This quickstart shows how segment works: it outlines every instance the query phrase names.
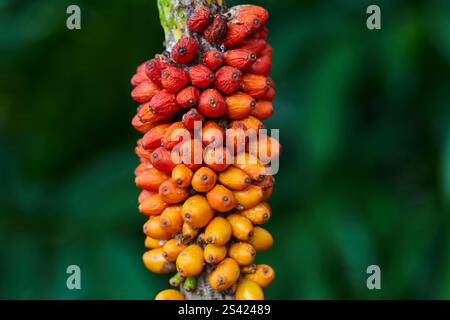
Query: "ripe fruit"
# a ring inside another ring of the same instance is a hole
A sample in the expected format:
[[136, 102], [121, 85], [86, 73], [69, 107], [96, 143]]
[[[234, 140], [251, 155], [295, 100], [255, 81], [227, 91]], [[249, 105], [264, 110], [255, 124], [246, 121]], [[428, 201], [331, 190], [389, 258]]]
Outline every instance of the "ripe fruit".
[[169, 232], [162, 228], [161, 221], [161, 217], [159, 216], [156, 216], [152, 217], [144, 224], [143, 229], [144, 233], [149, 237], [160, 240], [167, 240], [171, 238], [172, 234], [173, 233]]
[[170, 93], [176, 94], [189, 84], [190, 82], [188, 73], [181, 68], [177, 67], [168, 66], [161, 74], [161, 78], [162, 86]]
[[172, 179], [168, 179], [161, 184], [159, 188], [159, 194], [164, 202], [168, 203], [169, 204], [176, 204], [181, 202], [185, 200], [189, 195], [188, 190], [185, 188], [178, 187], [175, 182], [174, 183]]
[[226, 257], [227, 253], [227, 248], [224, 246], [220, 246], [213, 244], [208, 244], [205, 246], [204, 253], [204, 258], [207, 263], [212, 264], [216, 264], [223, 260]]
[[230, 223], [225, 218], [221, 217], [216, 217], [211, 220], [205, 229], [205, 234], [206, 242], [210, 244], [214, 244], [218, 246], [222, 246], [226, 244], [230, 240], [232, 233], [232, 229]]
[[168, 205], [162, 198], [159, 193], [155, 193], [150, 195], [139, 205], [139, 209], [142, 214], [149, 216], [159, 215], [167, 206]]
[[213, 210], [204, 196], [198, 195], [194, 195], [185, 201], [182, 207], [182, 216], [184, 221], [194, 228], [201, 228], [208, 224], [208, 223], [212, 218], [214, 214], [214, 210]]
[[163, 250], [162, 256], [168, 261], [175, 261], [182, 250], [184, 250], [187, 246], [186, 244], [182, 243], [182, 241], [178, 239], [171, 239], [166, 242], [162, 248]]
[[244, 210], [240, 212], [241, 215], [247, 218], [254, 224], [258, 225], [266, 223], [270, 218], [271, 216], [271, 211], [270, 207], [267, 203], [263, 202], [261, 202], [252, 208]]
[[168, 179], [168, 175], [163, 172], [160, 171], [152, 166], [152, 167], [148, 169], [143, 171], [143, 172], [136, 176], [135, 181], [137, 187], [143, 189], [151, 191], [157, 192], [161, 183]]
[[214, 74], [207, 66], [200, 64], [194, 66], [190, 68], [189, 72], [189, 76], [192, 84], [193, 85], [199, 88], [205, 88], [209, 86], [210, 84], [214, 82]]
[[264, 264], [256, 265], [256, 269], [254, 273], [245, 275], [245, 279], [251, 280], [257, 283], [261, 288], [265, 288], [271, 284], [275, 277], [275, 273], [273, 269], [268, 265]]
[[176, 43], [171, 52], [172, 54], [172, 58], [178, 63], [182, 64], [186, 64], [190, 62], [198, 53], [199, 45], [198, 41], [192, 37], [187, 36], [182, 38]]
[[223, 116], [226, 110], [226, 104], [224, 99], [220, 93], [215, 89], [207, 89], [200, 94], [198, 106], [199, 110], [204, 116], [213, 118]]
[[144, 253], [142, 258], [145, 265], [148, 269], [155, 273], [162, 274], [166, 274], [174, 271], [174, 264], [165, 259], [163, 255], [163, 248], [157, 248], [148, 251]]
[[160, 292], [159, 292], [155, 298], [155, 300], [185, 300], [185, 296], [178, 291], [173, 289], [167, 289]]
[[195, 10], [189, 18], [188, 22], [188, 26], [191, 32], [203, 32], [210, 23], [212, 19], [212, 16], [210, 10], [204, 7], [200, 7]]
[[217, 70], [222, 64], [224, 59], [223, 54], [219, 51], [215, 50], [211, 50], [211, 51], [206, 52], [203, 57], [203, 63], [212, 70]]
[[244, 118], [250, 115], [251, 111], [256, 108], [256, 101], [250, 95], [240, 92], [235, 93], [235, 94], [225, 97], [225, 100], [227, 107], [226, 113], [227, 117], [233, 120], [240, 119]]
[[150, 101], [150, 100], [157, 92], [161, 90], [162, 89], [151, 81], [147, 80], [143, 80], [145, 81], [140, 82], [133, 90], [131, 94], [132, 98], [136, 101], [140, 103], [144, 103]]
[[242, 70], [246, 69], [250, 66], [255, 62], [257, 58], [256, 54], [249, 50], [245, 49], [236, 49], [232, 50], [229, 50], [225, 52], [224, 57], [224, 64], [229, 66], [234, 67], [240, 70]]
[[242, 74], [240, 70], [236, 68], [228, 66], [224, 66], [217, 71], [215, 75], [215, 80], [214, 85], [221, 93], [226, 94], [231, 94], [235, 92], [239, 89], [241, 82], [242, 78]]
[[261, 187], [254, 185], [250, 185], [248, 188], [241, 191], [233, 191], [233, 194], [238, 204], [237, 208], [241, 210], [248, 209], [255, 207], [256, 205], [262, 201], [263, 197], [263, 190]]
[[172, 179], [177, 186], [181, 188], [184, 188], [189, 186], [190, 185], [193, 174], [192, 170], [187, 167], [186, 165], [182, 164], [175, 166], [173, 170], [172, 171]]
[[264, 251], [272, 247], [273, 243], [273, 238], [271, 234], [266, 230], [258, 226], [253, 229], [253, 234], [249, 237], [247, 241], [258, 251]]
[[183, 220], [181, 216], [181, 206], [171, 206], [164, 209], [165, 210], [161, 213], [160, 224], [161, 222], [161, 227], [166, 231], [170, 233], [173, 233], [180, 232], [182, 228], [183, 222]]
[[232, 214], [227, 217], [228, 222], [231, 226], [232, 234], [236, 239], [244, 241], [248, 240], [253, 234], [253, 226], [251, 222], [251, 221], [244, 217], [237, 214]]
[[145, 248], [149, 249], [153, 249], [161, 247], [164, 245], [166, 241], [164, 240], [153, 239], [153, 238], [146, 236], [144, 244]]
[[220, 212], [227, 212], [233, 209], [237, 204], [232, 192], [224, 186], [220, 185], [216, 185], [205, 195], [208, 201], [212, 208]]
[[[256, 252], [268, 249], [274, 244], [270, 232], [258, 226], [270, 220], [271, 210], [267, 202], [272, 192], [275, 179], [272, 170], [280, 153], [281, 145], [265, 133], [263, 120], [269, 118], [274, 111], [275, 84], [269, 74], [272, 67], [272, 47], [267, 43], [268, 31], [266, 27], [268, 12], [259, 6], [243, 5], [227, 8], [224, 1], [204, 1], [200, 5], [165, 7], [160, 12], [165, 21], [176, 21], [176, 28], [169, 30], [165, 25], [167, 49], [161, 54], [147, 59], [136, 68], [131, 80], [132, 89], [131, 96], [139, 105], [131, 122], [132, 126], [141, 133], [134, 150], [140, 162], [134, 171], [136, 186], [141, 189], [138, 199], [140, 213], [149, 217], [143, 228], [146, 238], [144, 244], [148, 251], [142, 257], [148, 269], [157, 273], [175, 272], [169, 278], [170, 286], [181, 287], [182, 293], [191, 292], [188, 298], [198, 296], [200, 291], [195, 291], [198, 281], [203, 293], [210, 294], [212, 290], [227, 291], [218, 296], [241, 299], [263, 299], [262, 288], [270, 284], [274, 276], [273, 269], [266, 265], [253, 264]], [[156, 300], [184, 299], [183, 294], [176, 290], [164, 290], [157, 295]], [[210, 285], [203, 288], [207, 276]], [[205, 262], [209, 264], [207, 272], [204, 268]]]
[[223, 185], [232, 190], [237, 191], [246, 189], [251, 183], [251, 178], [242, 170], [231, 165], [229, 168], [222, 172], [218, 176], [218, 181]]
[[235, 296], [237, 300], [264, 300], [264, 295], [262, 290], [260, 286], [255, 282], [251, 280], [247, 279], [242, 279], [237, 285]]
[[228, 250], [228, 255], [229, 257], [234, 259], [239, 265], [244, 266], [252, 264], [254, 260], [256, 255], [256, 251], [251, 244], [243, 242], [238, 242], [231, 245]]
[[204, 263], [203, 253], [203, 249], [198, 245], [190, 245], [180, 252], [176, 260], [176, 266], [178, 273], [184, 277], [189, 277], [198, 275], [203, 269]]
[[207, 192], [213, 188], [217, 180], [217, 176], [215, 172], [209, 168], [207, 167], [202, 167], [196, 171], [193, 176], [191, 183], [193, 189], [198, 192]]
[[212, 288], [219, 291], [223, 291], [229, 288], [238, 280], [240, 275], [240, 271], [239, 266], [235, 260], [230, 258], [226, 258], [221, 262], [217, 266], [209, 275], [209, 282]]
[[179, 92], [176, 97], [176, 102], [181, 106], [184, 108], [190, 108], [196, 106], [200, 93], [199, 89], [198, 89], [193, 86], [188, 86]]

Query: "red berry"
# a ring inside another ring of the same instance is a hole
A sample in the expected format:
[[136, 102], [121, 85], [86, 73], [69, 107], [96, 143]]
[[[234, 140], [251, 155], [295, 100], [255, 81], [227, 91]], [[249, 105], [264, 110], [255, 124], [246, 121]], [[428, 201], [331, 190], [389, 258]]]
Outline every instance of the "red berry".
[[239, 47], [241, 49], [246, 49], [251, 51], [257, 55], [258, 56], [260, 56], [267, 45], [265, 40], [261, 39], [250, 38], [250, 39], [244, 41]]
[[249, 67], [248, 72], [259, 75], [268, 75], [272, 67], [272, 62], [270, 57], [264, 55], [260, 57]]
[[191, 67], [189, 71], [189, 75], [192, 85], [193, 85], [199, 88], [205, 88], [209, 86], [210, 84], [214, 82], [214, 74], [207, 66], [203, 65], [196, 65], [192, 67]]
[[230, 66], [234, 67], [240, 70], [243, 70], [247, 68], [256, 61], [256, 54], [246, 49], [233, 49], [235, 50], [230, 50], [225, 52], [224, 57], [224, 64]]
[[212, 70], [216, 70], [222, 65], [224, 58], [222, 53], [216, 50], [213, 50], [206, 52], [203, 57], [203, 63]]
[[207, 89], [200, 95], [198, 108], [203, 115], [209, 117], [219, 117], [225, 114], [226, 109], [226, 105], [225, 101], [223, 97], [217, 90], [213, 89]]
[[140, 103], [144, 103], [147, 102], [155, 95], [160, 91], [160, 87], [155, 84], [149, 80], [145, 80], [141, 82], [133, 89], [133, 90], [131, 94], [132, 98], [136, 101]]
[[182, 120], [183, 123], [186, 128], [192, 130], [194, 129], [195, 123], [197, 121], [202, 121], [203, 117], [202, 116], [198, 111], [197, 109], [193, 108], [187, 112], [183, 115]]
[[249, 29], [244, 25], [240, 24], [230, 23], [227, 26], [227, 32], [225, 36], [222, 40], [222, 44], [227, 48], [232, 48], [237, 46], [243, 42], [251, 33]]
[[159, 58], [155, 58], [148, 61], [145, 66], [146, 66], [145, 72], [147, 76], [150, 80], [156, 84], [161, 87], [162, 86], [161, 77], [163, 71], [167, 66], [167, 64], [160, 59]]
[[187, 72], [182, 69], [178, 67], [168, 66], [162, 73], [161, 81], [163, 86], [168, 92], [173, 93], [177, 93], [180, 91], [190, 83], [189, 77]]
[[197, 103], [200, 92], [198, 89], [192, 86], [189, 86], [184, 89], [178, 93], [176, 99], [177, 103], [183, 107], [184, 108], [189, 108], [194, 107]]
[[201, 7], [195, 10], [188, 20], [188, 26], [191, 32], [203, 32], [207, 27], [210, 23], [212, 19], [212, 14], [211, 16], [210, 10], [204, 7]]
[[173, 60], [181, 64], [186, 64], [192, 61], [193, 58], [197, 55], [199, 46], [198, 41], [192, 37], [187, 36], [182, 38], [176, 43], [171, 52]]
[[236, 68], [228, 66], [224, 66], [217, 71], [215, 75], [215, 80], [214, 84], [215, 88], [219, 90], [222, 94], [230, 94], [236, 92], [239, 88], [241, 81], [242, 77], [242, 73]]
[[151, 155], [151, 162], [154, 167], [160, 171], [164, 172], [165, 173], [170, 174], [175, 165], [172, 161], [170, 151], [169, 151], [163, 147], [158, 147], [160, 148], [155, 149]]
[[163, 113], [165, 114], [170, 113], [174, 113], [178, 111], [181, 107], [177, 104], [175, 95], [170, 93], [166, 90], [161, 90], [160, 92], [153, 97], [150, 101], [149, 105], [151, 112], [158, 114]]
[[227, 30], [227, 24], [226, 17], [222, 15], [218, 14], [219, 15], [215, 15], [213, 21], [204, 32], [204, 36], [209, 42], [214, 43], [214, 44], [219, 42], [226, 34]]

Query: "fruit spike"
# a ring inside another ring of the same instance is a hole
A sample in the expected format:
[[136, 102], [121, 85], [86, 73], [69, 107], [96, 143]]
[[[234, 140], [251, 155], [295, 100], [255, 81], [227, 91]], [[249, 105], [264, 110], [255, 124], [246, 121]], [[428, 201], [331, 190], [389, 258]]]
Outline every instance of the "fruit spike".
[[272, 47], [267, 43], [268, 31], [265, 25], [270, 14], [264, 8], [252, 5], [243, 5], [227, 8], [223, 0], [157, 0], [166, 39], [166, 51], [153, 57], [149, 57], [139, 65], [131, 79], [132, 89], [131, 96], [139, 105], [131, 123], [141, 135], [134, 150], [140, 162], [135, 171], [135, 184], [141, 191], [138, 198], [139, 210], [148, 219], [143, 226], [145, 236], [143, 262], [150, 271], [160, 274], [171, 274], [169, 285], [179, 290], [171, 289], [163, 290], [156, 296], [156, 300], [207, 299], [264, 299], [264, 290], [274, 279], [275, 273], [272, 267], [258, 261], [257, 253], [273, 246], [273, 237], [263, 224], [269, 222], [273, 211], [268, 203], [274, 183], [269, 164], [278, 157], [281, 147], [277, 140], [259, 131], [264, 127], [263, 121], [274, 113], [275, 84], [269, 75], [272, 65]]

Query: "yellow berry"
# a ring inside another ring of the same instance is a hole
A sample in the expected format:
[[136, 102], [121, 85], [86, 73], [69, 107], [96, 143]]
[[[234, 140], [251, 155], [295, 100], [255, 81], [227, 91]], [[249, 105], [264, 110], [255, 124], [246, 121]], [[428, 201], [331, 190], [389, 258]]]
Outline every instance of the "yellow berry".
[[252, 264], [254, 260], [256, 255], [256, 251], [251, 244], [244, 242], [236, 242], [231, 245], [228, 250], [228, 255], [229, 257], [234, 259], [239, 265], [244, 266]]
[[254, 247], [256, 251], [263, 251], [269, 249], [273, 244], [273, 238], [271, 234], [265, 229], [261, 227], [255, 227], [253, 230], [253, 235], [249, 237], [248, 242]]
[[246, 189], [251, 183], [251, 178], [242, 170], [231, 165], [228, 169], [222, 172], [218, 176], [218, 181], [223, 185], [232, 190], [237, 191]]
[[256, 269], [255, 273], [251, 274], [247, 274], [245, 275], [245, 279], [251, 280], [257, 283], [261, 288], [265, 288], [271, 284], [275, 277], [275, 273], [273, 269], [268, 265], [264, 264], [256, 265]]
[[185, 300], [185, 298], [183, 294], [177, 290], [173, 289], [167, 289], [158, 293], [156, 297], [155, 296], [155, 300]]
[[176, 265], [178, 273], [184, 277], [191, 277], [200, 274], [203, 269], [204, 265], [203, 249], [198, 245], [191, 245], [181, 251], [176, 260]]
[[235, 295], [236, 300], [264, 300], [264, 296], [263, 291], [259, 285], [255, 282], [251, 280], [246, 279], [242, 279], [237, 285]]
[[269, 220], [271, 216], [271, 211], [270, 207], [266, 202], [262, 202], [255, 206], [255, 207], [241, 211], [240, 214], [245, 217], [249, 219], [253, 224], [263, 224]]
[[183, 188], [187, 187], [190, 185], [193, 174], [192, 170], [187, 167], [187, 166], [183, 164], [178, 164], [172, 171], [172, 179], [173, 181], [178, 187]]
[[155, 239], [150, 237], [146, 236], [144, 244], [146, 249], [153, 249], [161, 247], [165, 244], [166, 241], [164, 240]]
[[209, 221], [213, 218], [214, 212], [213, 207], [212, 209], [205, 197], [200, 195], [194, 195], [185, 201], [182, 207], [182, 217], [184, 221], [194, 228], [201, 228], [207, 225]]
[[250, 185], [247, 189], [240, 191], [234, 191], [233, 194], [235, 198], [238, 203], [238, 207], [237, 208], [241, 210], [248, 209], [252, 208], [259, 204], [263, 199], [264, 193], [263, 195], [263, 190], [261, 187], [254, 185]]
[[209, 275], [209, 282], [212, 288], [216, 290], [221, 291], [225, 290], [231, 287], [238, 279], [240, 275], [240, 271], [238, 263], [233, 259], [229, 258], [225, 258], [222, 262], [220, 262], [217, 266]]
[[240, 215], [236, 214], [232, 214], [226, 217], [228, 221], [231, 226], [232, 231], [232, 235], [237, 239], [239, 240], [246, 241], [253, 233], [253, 225], [250, 220]]
[[212, 244], [209, 244], [205, 246], [204, 251], [204, 258], [206, 262], [212, 264], [216, 264], [223, 260], [226, 257], [227, 253], [227, 248], [224, 246], [220, 246]]
[[221, 217], [214, 217], [205, 228], [205, 235], [207, 243], [214, 244], [220, 246], [224, 245], [230, 240], [232, 233], [232, 229], [230, 223], [225, 218]]
[[148, 236], [155, 239], [162, 240], [166, 240], [170, 239], [172, 234], [163, 229], [161, 225], [161, 216], [156, 216], [152, 217], [144, 224], [143, 229], [144, 233]]
[[157, 248], [148, 251], [144, 253], [142, 258], [145, 266], [151, 271], [158, 274], [167, 274], [174, 271], [174, 264], [166, 260], [163, 255], [163, 248]]
[[168, 241], [167, 241], [162, 248], [163, 248], [163, 256], [169, 261], [175, 261], [180, 252], [185, 249], [188, 245], [181, 243], [183, 242], [179, 239], [172, 239]]
[[170, 233], [176, 233], [181, 231], [183, 223], [183, 220], [181, 214], [181, 206], [172, 206], [168, 207], [162, 212], [160, 220], [161, 222], [161, 227], [165, 230]]

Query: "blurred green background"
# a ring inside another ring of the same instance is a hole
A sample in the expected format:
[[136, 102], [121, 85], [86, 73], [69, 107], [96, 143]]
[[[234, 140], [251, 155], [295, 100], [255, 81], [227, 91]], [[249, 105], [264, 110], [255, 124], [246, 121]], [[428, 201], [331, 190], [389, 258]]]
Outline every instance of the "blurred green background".
[[[270, 10], [270, 41], [274, 48], [274, 66], [272, 74], [277, 86], [276, 112], [267, 124], [269, 128], [280, 128], [284, 152], [272, 201], [273, 218], [267, 226], [274, 234], [276, 245], [269, 251], [258, 255], [257, 261], [273, 265], [277, 272], [276, 282], [265, 292], [268, 299], [327, 299], [450, 298], [450, 6], [448, 1], [329, 1], [268, 0], [256, 1]], [[110, 1], [0, 0], [0, 298], [39, 299], [149, 299], [167, 285], [167, 277], [154, 275], [142, 266], [143, 240], [141, 226], [145, 220], [137, 210], [133, 171], [137, 163], [133, 150], [138, 135], [129, 124], [137, 105], [131, 100], [129, 80], [138, 64], [161, 51], [163, 37], [154, 0]], [[377, 3], [382, 9], [382, 31], [369, 31], [366, 27], [366, 7]], [[366, 267], [372, 264], [380, 265], [382, 273], [382, 290], [369, 291], [366, 287]], [[82, 290], [69, 291], [66, 287], [66, 267], [72, 264], [80, 265], [82, 275]], [[66, 7], [78, 3], [82, 12], [82, 30], [70, 31], [66, 28]]]

